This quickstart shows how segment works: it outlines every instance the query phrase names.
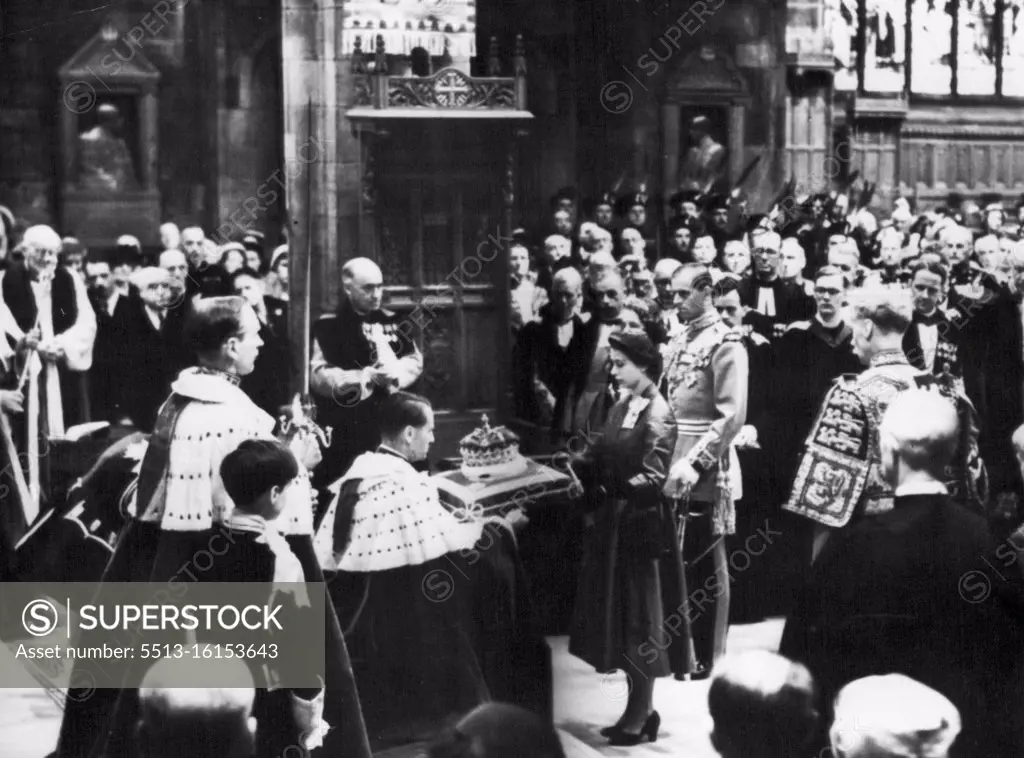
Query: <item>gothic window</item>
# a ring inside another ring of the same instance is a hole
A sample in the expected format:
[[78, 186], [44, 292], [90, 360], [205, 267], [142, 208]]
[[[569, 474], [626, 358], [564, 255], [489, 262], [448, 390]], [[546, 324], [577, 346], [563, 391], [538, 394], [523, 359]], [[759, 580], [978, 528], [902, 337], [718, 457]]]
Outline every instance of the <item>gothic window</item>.
[[917, 96], [955, 98], [1024, 97], [1024, 0], [825, 0], [836, 61], [836, 90], [878, 95], [908, 93]]
[[950, 95], [952, 91], [952, 59], [951, 50], [954, 14], [954, 3], [943, 0], [911, 0], [910, 6], [911, 22], [911, 92], [923, 95]]
[[899, 93], [904, 89], [906, 70], [906, 5], [892, 0], [866, 0], [864, 38], [864, 89], [870, 92]]

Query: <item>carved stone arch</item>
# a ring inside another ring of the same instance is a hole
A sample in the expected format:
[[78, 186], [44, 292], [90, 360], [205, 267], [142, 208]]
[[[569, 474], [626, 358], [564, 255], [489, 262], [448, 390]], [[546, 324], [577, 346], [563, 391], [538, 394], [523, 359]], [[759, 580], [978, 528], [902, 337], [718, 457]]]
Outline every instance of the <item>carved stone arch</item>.
[[237, 107], [241, 109], [248, 109], [252, 107], [253, 91], [255, 84], [253, 77], [256, 63], [268, 44], [279, 44], [281, 37], [280, 29], [276, 26], [267, 29], [247, 47], [245, 51], [239, 54], [232, 68], [232, 78], [237, 84]]
[[746, 112], [751, 103], [750, 91], [744, 76], [731, 56], [719, 46], [705, 45], [691, 53], [669, 71], [663, 82], [661, 122], [664, 194], [666, 198], [676, 191], [681, 181], [680, 172], [683, 139], [687, 126], [683, 121], [685, 115], [707, 109], [723, 110], [727, 131], [727, 170], [725, 180], [736, 181], [744, 167], [744, 140]]

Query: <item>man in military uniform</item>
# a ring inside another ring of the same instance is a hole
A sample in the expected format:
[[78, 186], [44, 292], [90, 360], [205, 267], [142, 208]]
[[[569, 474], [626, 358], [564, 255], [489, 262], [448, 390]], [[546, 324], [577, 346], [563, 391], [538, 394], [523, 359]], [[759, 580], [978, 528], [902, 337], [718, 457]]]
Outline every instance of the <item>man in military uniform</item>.
[[882, 416], [895, 396], [914, 388], [938, 391], [956, 401], [960, 418], [958, 449], [952, 465], [946, 468], [947, 486], [953, 499], [980, 511], [987, 499], [987, 483], [984, 465], [978, 453], [978, 427], [976, 409], [954, 382], [946, 382], [911, 365], [901, 345], [914, 313], [909, 291], [880, 288], [856, 290], [850, 297], [854, 351], [868, 369], [854, 379], [848, 376], [839, 379], [825, 398], [818, 416], [808, 438], [786, 510], [804, 516], [816, 524], [811, 557], [814, 562], [833, 530], [847, 525], [853, 520], [888, 512], [893, 509], [894, 493], [882, 474], [877, 430]]
[[420, 376], [423, 366], [423, 357], [412, 338], [413, 324], [382, 308], [383, 282], [380, 268], [368, 258], [356, 258], [347, 262], [342, 269], [342, 283], [346, 295], [336, 314], [324, 315], [314, 324], [310, 383], [318, 408], [318, 424], [334, 427], [333, 444], [324, 451], [323, 460], [314, 473], [313, 485], [321, 490], [322, 506], [325, 488], [341, 477], [359, 454], [375, 449], [378, 441], [376, 411], [380, 402], [391, 392], [410, 387]]
[[725, 536], [736, 533], [734, 499], [741, 497], [739, 469], [731, 443], [745, 424], [747, 411], [748, 358], [740, 332], [725, 325], [714, 306], [712, 280], [709, 271], [699, 264], [686, 264], [675, 273], [671, 286], [683, 331], [671, 344], [665, 375], [665, 391], [679, 427], [672, 467], [665, 485], [665, 495], [684, 502], [683, 554], [687, 564], [688, 622], [698, 666], [693, 675], [704, 679], [716, 659], [724, 653], [728, 626], [730, 593]]

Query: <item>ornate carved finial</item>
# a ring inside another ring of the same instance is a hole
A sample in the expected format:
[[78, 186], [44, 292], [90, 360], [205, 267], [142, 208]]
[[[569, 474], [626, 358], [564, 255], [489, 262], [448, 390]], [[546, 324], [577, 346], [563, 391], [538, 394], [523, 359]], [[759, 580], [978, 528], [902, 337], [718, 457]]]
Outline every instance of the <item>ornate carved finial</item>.
[[491, 431], [488, 414], [484, 414], [482, 417], [483, 428], [486, 433]]
[[488, 64], [487, 65], [487, 75], [490, 77], [497, 77], [501, 75], [501, 67], [499, 53], [498, 40], [496, 36], [492, 36], [490, 39]]
[[365, 63], [364, 54], [362, 48], [362, 36], [357, 36], [354, 41], [354, 48], [351, 59], [351, 69], [353, 74], [360, 74], [365, 73]]
[[387, 62], [385, 44], [383, 35], [377, 35], [376, 44], [375, 73], [380, 74], [387, 74]]
[[526, 71], [526, 67], [525, 46], [524, 39], [522, 34], [517, 34], [516, 39], [514, 58], [514, 76], [525, 75]]
[[106, 42], [112, 42], [116, 41], [118, 37], [118, 33], [114, 16], [110, 14], [105, 20], [101, 32], [101, 37]]

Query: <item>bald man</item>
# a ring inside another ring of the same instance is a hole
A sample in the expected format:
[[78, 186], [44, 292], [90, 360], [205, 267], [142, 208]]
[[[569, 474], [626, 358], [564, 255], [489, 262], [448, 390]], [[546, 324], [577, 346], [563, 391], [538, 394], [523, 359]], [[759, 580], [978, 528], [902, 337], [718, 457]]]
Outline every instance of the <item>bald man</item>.
[[953, 460], [959, 441], [959, 414], [953, 402], [936, 390], [913, 389], [903, 392], [888, 406], [878, 432], [882, 470], [895, 495], [894, 507], [886, 513], [852, 522], [840, 538], [830, 539], [806, 579], [784, 630], [780, 653], [805, 664], [815, 674], [827, 703], [843, 685], [865, 676], [900, 672], [938, 691], [951, 700], [963, 716], [963, 733], [951, 756], [1022, 755], [1024, 732], [1021, 682], [1024, 678], [1024, 594], [1018, 573], [995, 569], [997, 548], [984, 519], [953, 502], [945, 485], [945, 469]]
[[400, 318], [396, 313], [382, 308], [384, 289], [382, 273], [377, 265], [367, 258], [356, 258], [347, 262], [342, 269], [342, 283], [345, 295], [336, 313], [323, 316], [314, 324], [311, 369], [311, 388], [319, 407], [318, 423], [334, 427], [334, 442], [325, 452], [324, 460], [315, 472], [314, 485], [321, 490], [322, 504], [327, 498], [324, 489], [343, 475], [357, 456], [376, 448], [378, 440], [376, 414], [377, 406], [389, 393], [412, 386], [419, 378], [423, 368], [423, 357], [413, 339], [419, 325], [410, 318]]
[[146, 674], [138, 691], [140, 717], [136, 732], [136, 744], [140, 758], [176, 758], [187, 755], [196, 758], [216, 755], [225, 758], [250, 758], [255, 752], [256, 719], [252, 715], [257, 694], [252, 675], [242, 661], [207, 661], [203, 665], [214, 665], [223, 672], [220, 677], [225, 684], [240, 685], [235, 687], [207, 688], [186, 687], [181, 685], [194, 684], [199, 677], [193, 675], [191, 682], [180, 662], [164, 659], [155, 664]]

